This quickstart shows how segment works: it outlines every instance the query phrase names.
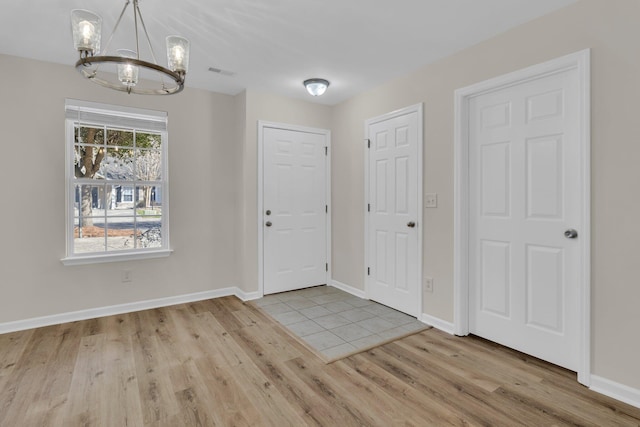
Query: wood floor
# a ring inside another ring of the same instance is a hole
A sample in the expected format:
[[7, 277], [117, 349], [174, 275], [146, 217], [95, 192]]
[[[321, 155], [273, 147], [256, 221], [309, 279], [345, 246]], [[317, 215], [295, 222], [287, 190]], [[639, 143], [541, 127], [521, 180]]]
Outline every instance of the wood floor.
[[640, 410], [592, 392], [577, 383], [572, 373], [480, 339], [453, 337], [432, 329], [328, 365], [313, 355], [257, 309], [231, 297], [0, 335], [0, 427], [38, 426], [308, 426], [446, 426], [450, 425], [531, 426], [640, 426]]

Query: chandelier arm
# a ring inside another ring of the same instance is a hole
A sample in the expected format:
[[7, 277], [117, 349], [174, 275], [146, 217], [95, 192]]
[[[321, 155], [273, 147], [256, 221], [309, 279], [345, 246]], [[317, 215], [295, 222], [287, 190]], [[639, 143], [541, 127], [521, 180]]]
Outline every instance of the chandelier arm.
[[138, 4], [138, 0], [133, 0], [134, 2], [133, 10], [134, 12], [134, 27], [135, 31], [136, 47], [137, 59], [140, 59], [139, 39], [138, 28], [138, 17], [139, 11]]
[[103, 52], [107, 52], [111, 42], [126, 10], [130, 3], [130, 0], [126, 0], [125, 5], [122, 10], [116, 23], [103, 50]]
[[[158, 63], [157, 58], [156, 58], [154, 50], [150, 40], [143, 17], [138, 4], [138, 0], [136, 0], [134, 5], [136, 9], [137, 8], [140, 21], [143, 30], [146, 37], [148, 46], [153, 60], [157, 65]], [[165, 87], [165, 83], [163, 75], [161, 75], [160, 80], [163, 87]], [[137, 25], [136, 27], [136, 36], [137, 34]]]
[[151, 53], [151, 55], [155, 63], [157, 64], [158, 62], [154, 52], [154, 50], [150, 41], [150, 38], [147, 31], [142, 14], [136, 0], [136, 5], [135, 5], [138, 10], [138, 13], [140, 21], [142, 27], [147, 40], [147, 43]]

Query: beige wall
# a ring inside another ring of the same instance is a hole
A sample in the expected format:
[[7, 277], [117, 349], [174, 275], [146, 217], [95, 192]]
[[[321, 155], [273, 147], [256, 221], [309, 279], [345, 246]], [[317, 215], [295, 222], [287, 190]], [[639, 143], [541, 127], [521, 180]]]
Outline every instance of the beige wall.
[[[0, 137], [2, 148], [0, 225], [2, 229], [2, 244], [0, 250], [0, 323], [79, 310], [185, 294], [238, 285], [239, 267], [237, 253], [236, 191], [228, 184], [239, 179], [236, 166], [241, 162], [235, 149], [234, 97], [204, 91], [186, 89], [181, 95], [166, 97], [129, 95], [107, 90], [85, 81], [71, 67], [0, 55], [0, 66], [3, 82], [0, 103]], [[171, 209], [171, 246], [175, 251], [169, 258], [79, 266], [63, 266], [59, 260], [65, 256], [65, 179], [64, 170], [65, 136], [64, 113], [65, 97], [97, 102], [167, 111], [169, 119], [169, 162]], [[121, 273], [125, 268], [132, 271], [133, 282], [121, 283]]]
[[424, 191], [438, 193], [438, 208], [424, 210], [424, 274], [434, 278], [434, 293], [425, 295], [424, 312], [449, 322], [453, 321], [453, 95], [455, 89], [586, 48], [592, 48], [592, 262], [592, 298], [593, 374], [636, 388], [640, 387], [638, 326], [640, 322], [639, 250], [640, 232], [640, 198], [636, 196], [636, 187], [640, 182], [638, 125], [640, 90], [640, 54], [638, 48], [640, 37], [640, 2], [636, 0], [582, 0], [576, 4], [531, 22], [415, 72], [410, 75], [373, 89], [335, 107], [333, 111], [333, 235], [334, 279], [363, 290], [363, 155], [364, 121], [368, 118], [420, 102], [424, 102]]
[[331, 111], [330, 107], [256, 91], [248, 90], [243, 94], [246, 108], [245, 115], [246, 120], [245, 137], [243, 144], [243, 171], [242, 194], [243, 200], [240, 213], [243, 222], [242, 233], [242, 288], [246, 291], [258, 291], [258, 255], [257, 200], [258, 196], [257, 187], [258, 182], [257, 171], [258, 154], [257, 135], [258, 120], [325, 129], [331, 129]]

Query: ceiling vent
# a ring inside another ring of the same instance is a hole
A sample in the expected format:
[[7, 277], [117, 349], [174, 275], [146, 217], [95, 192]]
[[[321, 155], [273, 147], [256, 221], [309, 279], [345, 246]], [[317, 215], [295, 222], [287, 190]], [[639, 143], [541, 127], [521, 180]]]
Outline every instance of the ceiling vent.
[[208, 71], [218, 74], [231, 77], [235, 75], [235, 72], [229, 71], [214, 67], [210, 67], [209, 66]]

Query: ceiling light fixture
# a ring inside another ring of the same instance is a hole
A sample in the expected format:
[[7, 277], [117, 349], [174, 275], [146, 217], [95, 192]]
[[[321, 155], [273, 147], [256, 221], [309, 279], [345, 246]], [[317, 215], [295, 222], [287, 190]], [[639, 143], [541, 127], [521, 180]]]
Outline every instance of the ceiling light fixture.
[[306, 79], [303, 83], [307, 90], [310, 95], [315, 96], [319, 96], [324, 94], [330, 84], [329, 80], [318, 78], [313, 78], [311, 79]]
[[[180, 36], [166, 36], [167, 61], [168, 67], [158, 65], [142, 15], [139, 8], [139, 0], [125, 0], [124, 6], [103, 51], [100, 50], [102, 20], [100, 16], [87, 10], [76, 9], [71, 11], [71, 21], [74, 45], [80, 56], [74, 67], [85, 77], [95, 83], [108, 88], [129, 93], [165, 95], [178, 93], [183, 90], [189, 61], [189, 40]], [[130, 3], [133, 3], [135, 38], [135, 50], [117, 49], [118, 55], [107, 55], [110, 43]], [[138, 21], [144, 31], [153, 63], [140, 59]]]

